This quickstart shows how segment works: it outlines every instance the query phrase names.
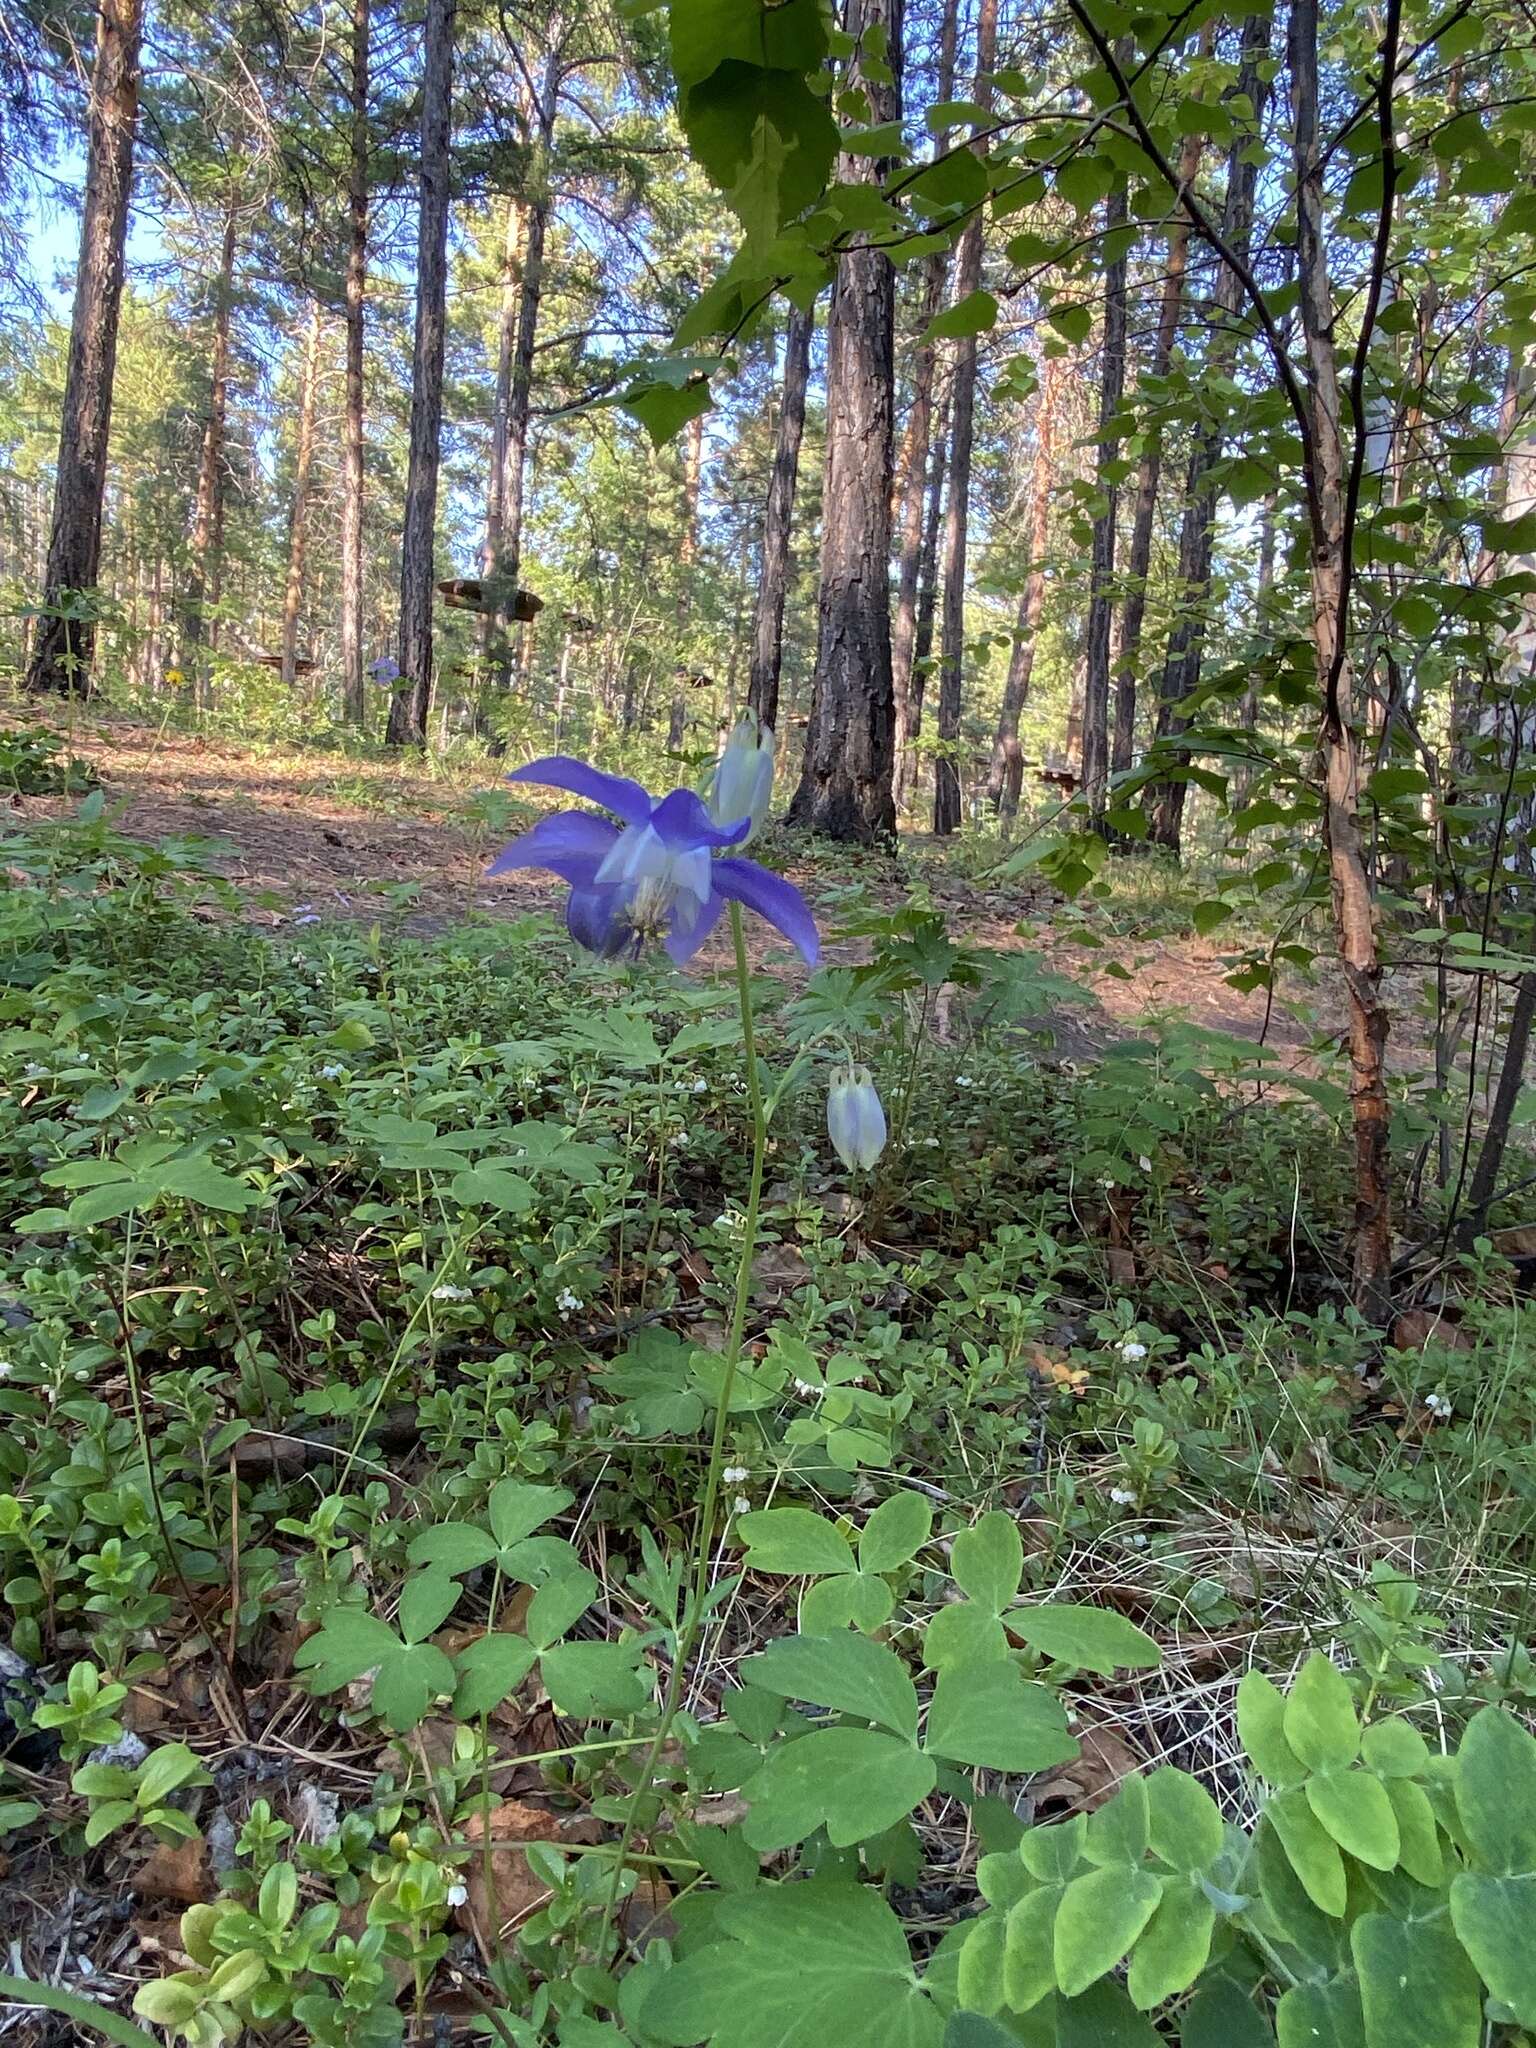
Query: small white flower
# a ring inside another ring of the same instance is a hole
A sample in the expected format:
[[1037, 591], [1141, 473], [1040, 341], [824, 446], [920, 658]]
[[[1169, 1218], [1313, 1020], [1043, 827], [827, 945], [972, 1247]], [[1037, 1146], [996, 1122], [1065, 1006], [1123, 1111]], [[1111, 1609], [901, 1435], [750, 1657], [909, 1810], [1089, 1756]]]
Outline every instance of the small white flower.
[[1143, 1534], [1138, 1532], [1131, 1535], [1127, 1540], [1130, 1547], [1138, 1550], [1146, 1548], [1148, 1538]]
[[584, 1308], [584, 1300], [567, 1286], [557, 1295], [555, 1305], [562, 1317], [568, 1317]]
[[745, 1496], [738, 1496], [733, 1503], [733, 1514], [741, 1515], [751, 1511], [751, 1500]]
[[1122, 1359], [1128, 1362], [1134, 1362], [1147, 1358], [1148, 1348], [1145, 1344], [1133, 1339], [1126, 1339], [1121, 1342], [1118, 1347]]
[[1153, 1162], [1149, 1156], [1143, 1154], [1139, 1156], [1138, 1163], [1141, 1170], [1147, 1173], [1151, 1172]]
[[48, 1072], [47, 1066], [37, 1062], [28, 1062], [25, 1066], [23, 1071], [26, 1078], [37, 1078], [45, 1076]]
[[677, 1150], [685, 1150], [689, 1148], [690, 1140], [686, 1132], [678, 1132], [673, 1136], [672, 1141], [673, 1148]]
[[1136, 1495], [1134, 1491], [1120, 1487], [1112, 1487], [1109, 1492], [1110, 1501], [1119, 1506], [1133, 1506], [1136, 1501]]
[[940, 1142], [938, 1138], [934, 1136], [927, 1136], [921, 1141], [924, 1146], [930, 1148], [937, 1148]]
[[817, 1394], [818, 1390], [814, 1384], [803, 1379], [796, 1377], [792, 1382], [795, 1392], [803, 1398], [812, 1398]]
[[1447, 1419], [1453, 1412], [1453, 1404], [1443, 1391], [1438, 1390], [1425, 1397], [1425, 1405], [1437, 1419]]
[[1106, 1176], [1099, 1179], [1099, 1185], [1106, 1190], [1113, 1190], [1116, 1184], [1114, 1177]]
[[692, 1084], [692, 1092], [696, 1095], [707, 1092], [708, 1083], [705, 1077], [697, 1077]]
[[472, 1292], [469, 1288], [453, 1284], [445, 1283], [432, 1288], [431, 1299], [442, 1302], [457, 1302], [472, 1299]]
[[957, 1075], [955, 1077], [955, 1085], [964, 1088], [972, 1088], [975, 1084], [972, 1076], [966, 1075]]
[[447, 1896], [447, 1903], [452, 1907], [456, 1908], [468, 1902], [468, 1889], [463, 1883], [454, 1883], [448, 1887]]
[[0, 1360], [0, 1381], [4, 1381], [12, 1375], [13, 1365], [11, 1361], [5, 1360]]
[[319, 1069], [319, 1077], [324, 1080], [336, 1080], [342, 1078], [345, 1072], [344, 1067], [337, 1063], [327, 1063]]
[[724, 1468], [721, 1475], [724, 1483], [728, 1485], [735, 1485], [743, 1483], [750, 1477], [750, 1469], [744, 1466], [733, 1465]]

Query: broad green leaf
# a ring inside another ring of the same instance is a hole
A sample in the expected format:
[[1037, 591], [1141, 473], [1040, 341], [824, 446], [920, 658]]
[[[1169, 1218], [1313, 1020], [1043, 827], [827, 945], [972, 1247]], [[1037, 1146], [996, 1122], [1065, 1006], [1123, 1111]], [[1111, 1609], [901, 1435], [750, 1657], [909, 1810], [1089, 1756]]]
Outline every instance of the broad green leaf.
[[544, 1651], [538, 1663], [542, 1680], [557, 1710], [580, 1720], [609, 1715], [624, 1719], [639, 1712], [650, 1702], [652, 1690], [648, 1676], [639, 1666], [639, 1646], [634, 1644], [577, 1641], [560, 1643]]
[[1445, 1882], [1445, 1864], [1433, 1808], [1422, 1786], [1404, 1778], [1386, 1780], [1386, 1788], [1398, 1826], [1400, 1843], [1399, 1860], [1404, 1871], [1417, 1882], [1437, 1890]]
[[818, 0], [672, 0], [667, 16], [673, 73], [679, 86], [685, 88], [698, 82], [728, 59], [803, 72], [817, 70], [827, 51], [826, 28]]
[[679, 387], [665, 382], [637, 382], [625, 391], [618, 402], [644, 429], [654, 447], [660, 449], [691, 419], [711, 409], [714, 403], [708, 378], [698, 377]]
[[1158, 1907], [1164, 1887], [1151, 1872], [1117, 1865], [1074, 1878], [1064, 1891], [1055, 1919], [1054, 1948], [1056, 1978], [1059, 1989], [1068, 1998], [1076, 1997], [1123, 1961]]
[[1120, 1668], [1151, 1669], [1161, 1664], [1161, 1651], [1151, 1638], [1121, 1615], [1103, 1609], [1070, 1603], [1011, 1609], [1005, 1617], [1006, 1628], [1040, 1654], [1110, 1677]]
[[462, 1523], [443, 1523], [427, 1529], [413, 1539], [406, 1554], [412, 1563], [434, 1565], [454, 1575], [476, 1568], [494, 1558], [498, 1547], [494, 1538], [482, 1528]]
[[998, 302], [991, 292], [978, 288], [956, 303], [944, 309], [929, 322], [920, 339], [920, 347], [938, 340], [973, 338], [992, 329], [997, 320]]
[[1367, 2048], [1480, 2048], [1483, 2038], [1481, 1986], [1466, 1951], [1443, 1920], [1404, 1921], [1385, 1914], [1368, 1914], [1355, 1921], [1351, 1941], [1357, 1972]]
[[460, 1677], [454, 1694], [453, 1709], [456, 1718], [471, 1719], [500, 1705], [527, 1675], [535, 1659], [534, 1647], [524, 1636], [507, 1632], [492, 1632], [457, 1652], [454, 1660]]
[[398, 1733], [408, 1732], [424, 1718], [435, 1698], [453, 1692], [456, 1680], [454, 1666], [443, 1652], [427, 1642], [419, 1642], [401, 1647], [380, 1666], [373, 1683], [372, 1706], [389, 1728]]
[[400, 1638], [385, 1623], [364, 1610], [336, 1607], [327, 1613], [320, 1629], [295, 1651], [294, 1667], [314, 1671], [316, 1689], [330, 1692], [351, 1683], [401, 1648]]
[[551, 1576], [533, 1595], [524, 1624], [530, 1640], [542, 1652], [564, 1636], [591, 1604], [600, 1590], [600, 1583], [594, 1574], [578, 1564], [574, 1569]]
[[83, 1228], [118, 1217], [152, 1200], [156, 1191], [152, 1183], [136, 1180], [124, 1180], [88, 1190], [78, 1195], [70, 1203], [67, 1212], [71, 1228]]
[[448, 1571], [430, 1569], [413, 1575], [404, 1583], [399, 1600], [398, 1623], [407, 1643], [420, 1643], [442, 1625], [462, 1595], [464, 1588]]
[[1004, 1951], [1004, 1990], [1010, 2011], [1027, 2012], [1056, 1988], [1055, 1923], [1066, 1886], [1052, 1882], [1024, 1896], [1006, 1915]]
[[942, 2048], [943, 2022], [937, 2007], [917, 1979], [900, 1921], [876, 1891], [866, 1888], [818, 1880], [762, 1887], [740, 1898], [725, 1899], [715, 1910], [721, 1936], [659, 1975], [639, 2014], [645, 2038], [678, 2048], [709, 2040], [720, 2048], [929, 2048]]
[[837, 154], [838, 132], [825, 103], [797, 72], [728, 60], [683, 95], [679, 112], [694, 157], [737, 215], [748, 247], [760, 248], [771, 242], [781, 227], [821, 195]]
[[1367, 2048], [1359, 1991], [1352, 1976], [1334, 1979], [1322, 1985], [1307, 1984], [1288, 1989], [1278, 2002], [1275, 2015], [1278, 2048]]
[[800, 1627], [807, 1634], [830, 1634], [850, 1625], [869, 1635], [888, 1620], [895, 1607], [895, 1596], [885, 1579], [859, 1572], [823, 1578], [807, 1588], [800, 1605]]
[[918, 1708], [916, 1689], [896, 1653], [862, 1636], [844, 1633], [826, 1636], [798, 1636], [779, 1639], [741, 1665], [740, 1678], [792, 1700], [800, 1700], [876, 1722], [910, 1743], [916, 1741]]
[[160, 1193], [228, 1213], [242, 1213], [261, 1204], [263, 1197], [254, 1189], [215, 1168], [205, 1160], [188, 1160], [166, 1164], [155, 1169], [154, 1177]]
[[1304, 1788], [1294, 1786], [1276, 1795], [1265, 1809], [1266, 1818], [1271, 1822], [1291, 1865], [1310, 1899], [1325, 1913], [1340, 1918], [1346, 1910], [1346, 1875], [1340, 1850], [1313, 1813]]
[[1365, 1864], [1382, 1871], [1396, 1867], [1400, 1851], [1400, 1838], [1394, 1809], [1383, 1783], [1367, 1772], [1358, 1769], [1320, 1772], [1308, 1779], [1305, 1790], [1312, 1812], [1339, 1846]]
[[532, 1207], [535, 1194], [529, 1181], [499, 1168], [482, 1164], [458, 1174], [449, 1185], [453, 1199], [467, 1207], [485, 1208], [500, 1214], [522, 1214]]
[[743, 1831], [750, 1845], [764, 1852], [793, 1845], [824, 1825], [834, 1846], [845, 1847], [879, 1834], [907, 1816], [934, 1787], [937, 1774], [932, 1760], [904, 1741], [878, 1730], [833, 1726], [778, 1745], [740, 1789], [750, 1809]]
[[1213, 1799], [1192, 1776], [1171, 1766], [1162, 1766], [1145, 1779], [1149, 1818], [1150, 1847], [1156, 1856], [1176, 1870], [1188, 1872], [1203, 1871], [1223, 1850], [1225, 1833], [1221, 1815]]
[[972, 1922], [960, 1953], [957, 1977], [958, 1995], [962, 2006], [971, 2012], [989, 2016], [1002, 2010], [1007, 2001], [1004, 1987], [1005, 1917], [1001, 1912], [989, 1912]]
[[979, 1606], [999, 1616], [1017, 1594], [1023, 1565], [1022, 1543], [1014, 1518], [1000, 1510], [991, 1510], [975, 1524], [955, 1536], [952, 1547], [951, 1568], [954, 1579]]
[[1137, 2013], [1119, 1984], [1105, 1982], [1094, 1985], [1079, 1998], [1057, 2001], [1055, 2048], [1165, 2048], [1164, 2040], [1141, 2014]]
[[1065, 1882], [1077, 1874], [1084, 1857], [1088, 1816], [1078, 1813], [1067, 1820], [1029, 1828], [1020, 1841], [1019, 1855], [1026, 1868], [1042, 1882]]
[[1215, 1910], [1198, 1886], [1186, 1880], [1167, 1880], [1161, 1901], [1133, 1950], [1127, 1986], [1133, 2003], [1144, 2012], [1189, 1989], [1208, 1963], [1215, 1926]]
[[942, 2048], [1020, 2048], [1020, 2035], [1013, 2029], [1001, 2024], [978, 2009], [951, 2011], [946, 2023]]
[[1115, 1793], [1088, 1817], [1084, 1840], [1084, 1852], [1089, 1861], [1101, 1866], [1122, 1863], [1140, 1867], [1146, 1855], [1150, 1841], [1150, 1805], [1145, 1778], [1135, 1773], [1123, 1779]]
[[1281, 1838], [1267, 1814], [1258, 1827], [1256, 1864], [1259, 1891], [1263, 1907], [1285, 1940], [1305, 1958], [1309, 1975], [1331, 1975], [1350, 1967], [1347, 1921], [1320, 1909], [1305, 1888], [1287, 1854]]
[[792, 1576], [853, 1572], [857, 1567], [853, 1552], [843, 1535], [830, 1521], [808, 1509], [790, 1506], [751, 1511], [739, 1517], [734, 1527], [747, 1548], [746, 1564], [752, 1569]]
[[1429, 1759], [1428, 1747], [1419, 1731], [1402, 1719], [1396, 1717], [1373, 1723], [1362, 1731], [1360, 1756], [1379, 1777], [1393, 1779], [1414, 1777], [1422, 1772]]
[[1201, 1986], [1183, 2015], [1180, 2038], [1181, 2048], [1276, 2048], [1271, 2029], [1250, 1998], [1232, 1978], [1217, 1975]]
[[930, 1538], [933, 1511], [930, 1503], [916, 1493], [904, 1491], [889, 1496], [869, 1517], [859, 1537], [858, 1560], [861, 1572], [877, 1574], [891, 1572], [907, 1564]]
[[1457, 1808], [1474, 1863], [1490, 1874], [1536, 1877], [1536, 1740], [1502, 1709], [1489, 1705], [1473, 1716], [1459, 1747], [1455, 1779]]
[[1069, 1731], [1064, 1710], [1057, 1696], [1044, 1686], [1026, 1680], [1013, 1662], [991, 1663], [944, 1671], [936, 1683], [926, 1722], [925, 1746], [932, 1753], [958, 1763], [999, 1770], [1029, 1772], [1047, 1769], [1078, 1755], [1078, 1744]]
[[572, 1504], [574, 1496], [568, 1489], [506, 1479], [493, 1487], [488, 1504], [488, 1520], [498, 1545], [504, 1549], [528, 1535]]
[[1093, 317], [1091, 308], [1085, 304], [1059, 300], [1052, 303], [1047, 310], [1048, 323], [1070, 344], [1079, 345], [1086, 341], [1092, 329]]
[[1457, 1936], [1495, 1998], [1511, 2009], [1525, 2028], [1536, 2028], [1536, 1939], [1533, 1935], [1533, 1892], [1536, 1882], [1532, 1877], [1490, 1876], [1465, 1871], [1453, 1878], [1450, 1895], [1451, 1920]]
[[1360, 1732], [1347, 1682], [1327, 1657], [1316, 1651], [1307, 1658], [1287, 1698], [1284, 1713], [1284, 1737], [1298, 1758], [1312, 1770], [1326, 1770], [1351, 1764], [1359, 1750]]
[[1010, 1654], [1006, 1634], [1001, 1621], [987, 1609], [973, 1601], [959, 1601], [940, 1607], [929, 1623], [924, 1635], [923, 1662], [928, 1669], [942, 1672], [990, 1662], [1009, 1662]]
[[1237, 1691], [1237, 1720], [1240, 1742], [1258, 1774], [1272, 1785], [1282, 1787], [1300, 1784], [1306, 1775], [1306, 1767], [1287, 1741], [1284, 1727], [1285, 1699], [1273, 1682], [1255, 1669], [1244, 1674]]

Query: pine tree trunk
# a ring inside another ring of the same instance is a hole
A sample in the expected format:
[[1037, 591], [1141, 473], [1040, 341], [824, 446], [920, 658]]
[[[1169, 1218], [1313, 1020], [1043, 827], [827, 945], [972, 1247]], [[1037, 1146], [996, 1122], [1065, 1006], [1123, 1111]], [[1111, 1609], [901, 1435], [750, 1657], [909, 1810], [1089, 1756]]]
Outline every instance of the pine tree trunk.
[[311, 303], [301, 375], [293, 492], [290, 509], [287, 571], [284, 590], [281, 641], [281, 678], [290, 691], [296, 682], [298, 631], [303, 594], [309, 490], [313, 456], [322, 324], [318, 300]]
[[210, 687], [205, 652], [214, 642], [208, 614], [217, 600], [223, 522], [224, 448], [237, 222], [232, 207], [226, 218], [215, 285], [208, 410], [203, 430], [189, 549], [189, 573], [182, 607], [181, 660], [199, 705], [207, 708]]
[[1046, 589], [1045, 560], [1048, 546], [1051, 496], [1054, 473], [1055, 419], [1063, 365], [1060, 357], [1048, 356], [1044, 362], [1037, 400], [1034, 459], [1031, 470], [1028, 567], [1019, 600], [1013, 642], [998, 721], [988, 783], [988, 800], [999, 813], [1004, 837], [1010, 836], [1020, 804], [1024, 763], [1018, 724], [1028, 697]]
[[682, 532], [679, 553], [680, 576], [677, 605], [677, 657], [674, 694], [669, 720], [668, 747], [673, 754], [680, 752], [686, 739], [689, 691], [695, 668], [685, 641], [692, 610], [692, 571], [697, 552], [700, 486], [702, 472], [704, 415], [696, 414], [687, 424], [685, 431], [683, 474]]
[[939, 542], [949, 458], [949, 394], [944, 392], [932, 440], [927, 500], [919, 556], [914, 640], [904, 748], [897, 762], [897, 804], [908, 809], [910, 794], [921, 783], [915, 744], [921, 734], [938, 594]]
[[417, 285], [408, 466], [402, 543], [399, 652], [401, 684], [391, 701], [386, 737], [387, 745], [425, 748], [433, 678], [434, 554], [444, 370], [447, 248], [455, 0], [427, 0], [423, 78]]
[[[1256, 645], [1266, 645], [1266, 603], [1274, 578], [1276, 495], [1272, 490], [1264, 500], [1259, 523], [1259, 551], [1255, 583], [1255, 613], [1253, 621], [1253, 635]], [[1240, 703], [1239, 720], [1242, 731], [1249, 736], [1257, 735], [1261, 679], [1256, 661]], [[1255, 775], [1255, 760], [1244, 757], [1234, 769], [1231, 782], [1231, 808], [1235, 813], [1246, 806]]]
[[[827, 445], [823, 495], [817, 662], [803, 771], [789, 814], [791, 822], [835, 839], [868, 844], [894, 837], [894, 712], [889, 581], [894, 387], [894, 272], [886, 253], [863, 247], [840, 257], [829, 319], [826, 393]], [[843, 25], [856, 42], [871, 28], [884, 29], [893, 83], [855, 79], [863, 84], [873, 123], [892, 121], [900, 114], [900, 0], [849, 0]], [[845, 182], [879, 182], [888, 165], [845, 156], [839, 170]]]
[[1114, 478], [1121, 443], [1112, 425], [1124, 392], [1127, 338], [1127, 259], [1120, 233], [1129, 218], [1126, 191], [1122, 184], [1109, 195], [1105, 210], [1106, 235], [1112, 253], [1106, 265], [1098, 444], [1098, 493], [1103, 505], [1093, 527], [1089, 603], [1085, 635], [1081, 756], [1081, 776], [1095, 828], [1101, 831], [1108, 801], [1110, 652], [1119, 490]]
[[[520, 284], [524, 267], [527, 212], [521, 195], [513, 195], [508, 202], [504, 232], [496, 382], [493, 403], [489, 467], [487, 482], [485, 542], [482, 551], [482, 577], [493, 577], [502, 547], [505, 476]], [[481, 620], [482, 651], [488, 650], [492, 619], [488, 613]]]
[[1325, 772], [1324, 840], [1329, 862], [1334, 923], [1349, 1009], [1350, 1088], [1355, 1159], [1354, 1303], [1366, 1315], [1383, 1318], [1390, 1308], [1391, 1245], [1390, 1114], [1385, 1078], [1385, 1049], [1389, 1022], [1382, 996], [1373, 909], [1358, 820], [1359, 774], [1352, 665], [1348, 649], [1345, 598], [1345, 465], [1340, 430], [1341, 399], [1335, 341], [1335, 313], [1324, 239], [1324, 154], [1319, 140], [1317, 0], [1293, 0], [1289, 35], [1297, 199], [1297, 258], [1301, 321], [1310, 376], [1308, 395], [1311, 447], [1311, 576], [1316, 666], [1323, 702], [1322, 746]]
[[344, 717], [359, 725], [367, 719], [364, 650], [365, 386], [366, 294], [369, 217], [369, 136], [370, 0], [353, 0], [350, 60], [350, 139], [348, 173], [348, 244], [345, 286], [345, 355], [341, 537], [340, 645]]
[[504, 692], [512, 687], [512, 627], [521, 565], [521, 540], [530, 434], [533, 372], [543, 286], [544, 255], [551, 200], [551, 160], [563, 72], [557, 49], [550, 48], [535, 112], [535, 130], [527, 180], [526, 217], [516, 331], [510, 367], [500, 490], [500, 533], [494, 566], [488, 580], [487, 599], [492, 611], [489, 649], [491, 673], [496, 686]]
[[[1138, 661], [1162, 462], [1162, 427], [1159, 420], [1151, 425], [1140, 459], [1115, 678], [1111, 770], [1118, 776], [1133, 764]], [[1177, 337], [1188, 258], [1190, 230], [1188, 214], [1180, 207], [1169, 230], [1165, 277], [1148, 377], [1159, 382], [1167, 378]], [[1193, 188], [1204, 143], [1198, 134], [1185, 137], [1177, 167], [1182, 190]]]
[[[953, 433], [944, 540], [944, 589], [941, 631], [937, 736], [944, 751], [936, 758], [933, 832], [943, 837], [959, 829], [962, 816], [960, 750], [965, 646], [965, 611], [970, 493], [977, 375], [977, 339], [973, 333], [956, 341], [951, 394]], [[991, 76], [996, 56], [997, 0], [979, 0], [974, 98], [984, 117], [992, 103]], [[980, 287], [983, 218], [977, 210], [961, 235], [955, 268], [954, 303], [960, 304]]]
[[783, 622], [790, 568], [794, 504], [804, 423], [815, 308], [792, 308], [786, 328], [781, 398], [773, 464], [764, 516], [760, 576], [754, 609], [747, 705], [768, 728], [776, 727], [782, 662]]
[[[905, 786], [912, 721], [912, 689], [917, 640], [917, 618], [925, 526], [926, 487], [932, 460], [934, 398], [938, 361], [938, 344], [920, 339], [942, 306], [949, 264], [948, 250], [940, 250], [923, 259], [918, 299], [919, 343], [913, 360], [911, 405], [902, 446], [898, 511], [898, 584], [893, 633], [893, 685], [898, 784]], [[954, 96], [959, 0], [947, 0], [941, 27], [935, 104], [943, 104]], [[943, 151], [948, 130], [934, 137], [934, 154]]]
[[[1187, 477], [1178, 569], [1178, 609], [1166, 651], [1153, 736], [1163, 742], [1178, 738], [1189, 723], [1177, 707], [1198, 688], [1202, 666], [1206, 610], [1209, 602], [1216, 493], [1209, 479], [1222, 451], [1221, 428], [1209, 424], [1195, 435]], [[1247, 157], [1264, 116], [1272, 29], [1269, 15], [1254, 15], [1245, 20], [1236, 95], [1252, 109], [1253, 127], [1241, 123], [1230, 146], [1221, 234], [1224, 245], [1246, 263], [1251, 242], [1256, 170]], [[1235, 352], [1238, 317], [1243, 304], [1243, 286], [1230, 267], [1222, 263], [1217, 275], [1215, 336], [1208, 360], [1213, 378], [1229, 376]], [[1143, 801], [1150, 841], [1179, 855], [1187, 782], [1160, 778], [1149, 785]]]
[[87, 171], [47, 562], [25, 684], [28, 692], [89, 695], [95, 630], [89, 607], [94, 600], [100, 563], [103, 506], [139, 91], [143, 0], [100, 0], [88, 112]]

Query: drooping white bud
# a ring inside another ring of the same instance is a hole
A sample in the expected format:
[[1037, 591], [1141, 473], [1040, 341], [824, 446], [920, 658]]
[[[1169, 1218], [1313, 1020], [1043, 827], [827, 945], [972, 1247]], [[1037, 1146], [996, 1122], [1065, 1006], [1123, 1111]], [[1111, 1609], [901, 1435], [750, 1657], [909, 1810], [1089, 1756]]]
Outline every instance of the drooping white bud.
[[741, 845], [750, 844], [766, 820], [772, 793], [775, 742], [772, 730], [752, 716], [736, 724], [715, 769], [708, 803], [713, 823], [724, 829], [748, 817], [752, 828]]
[[877, 1162], [887, 1143], [886, 1116], [867, 1067], [840, 1067], [834, 1071], [827, 1099], [827, 1132], [834, 1150], [847, 1168], [867, 1170]]

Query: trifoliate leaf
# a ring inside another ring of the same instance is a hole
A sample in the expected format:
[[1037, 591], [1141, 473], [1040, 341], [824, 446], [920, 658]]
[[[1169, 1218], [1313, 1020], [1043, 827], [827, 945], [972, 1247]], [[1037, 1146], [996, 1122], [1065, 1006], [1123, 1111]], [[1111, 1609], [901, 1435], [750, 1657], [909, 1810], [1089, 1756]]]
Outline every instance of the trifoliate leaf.
[[764, 1852], [792, 1845], [824, 1825], [833, 1846], [845, 1847], [881, 1833], [903, 1819], [933, 1789], [938, 1774], [932, 1760], [902, 1740], [878, 1730], [839, 1727], [818, 1729], [798, 1739], [776, 1745], [762, 1766], [740, 1788], [750, 1810], [743, 1832], [753, 1847]]
[[878, 1723], [909, 1743], [916, 1739], [918, 1712], [917, 1692], [900, 1659], [890, 1650], [859, 1635], [844, 1633], [818, 1637], [802, 1635], [780, 1639], [741, 1664], [741, 1679], [791, 1700], [801, 1700]]

